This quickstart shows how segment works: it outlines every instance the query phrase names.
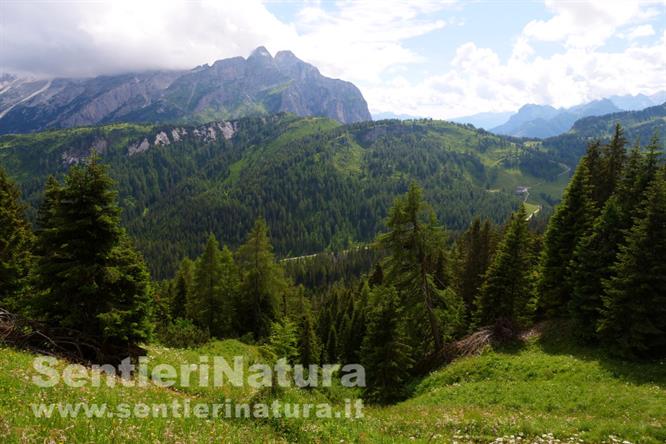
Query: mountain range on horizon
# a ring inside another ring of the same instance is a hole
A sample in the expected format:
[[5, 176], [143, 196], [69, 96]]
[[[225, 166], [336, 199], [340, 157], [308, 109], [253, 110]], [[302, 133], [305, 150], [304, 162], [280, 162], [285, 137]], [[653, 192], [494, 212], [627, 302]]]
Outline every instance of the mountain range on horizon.
[[664, 103], [666, 99], [666, 90], [650, 95], [641, 94], [633, 95], [616, 95], [566, 108], [558, 108], [548, 105], [528, 104], [524, 105], [516, 112], [484, 112], [452, 119], [449, 120], [458, 123], [468, 123], [497, 134], [519, 137], [544, 138], [556, 136], [569, 131], [577, 120], [587, 117], [598, 116], [625, 111], [638, 111]]
[[165, 70], [77, 79], [71, 78], [39, 79], [20, 77], [10, 74], [0, 74], [0, 134], [31, 132], [52, 129], [120, 122], [165, 122], [202, 123], [218, 119], [230, 119], [244, 116], [290, 112], [299, 116], [323, 116], [345, 123], [371, 120], [367, 104], [358, 88], [349, 82], [323, 76], [316, 67], [300, 60], [290, 51], [279, 51], [274, 57], [263, 47], [257, 47], [248, 58], [236, 57], [216, 61], [211, 65], [202, 65], [190, 70], [172, 71]]

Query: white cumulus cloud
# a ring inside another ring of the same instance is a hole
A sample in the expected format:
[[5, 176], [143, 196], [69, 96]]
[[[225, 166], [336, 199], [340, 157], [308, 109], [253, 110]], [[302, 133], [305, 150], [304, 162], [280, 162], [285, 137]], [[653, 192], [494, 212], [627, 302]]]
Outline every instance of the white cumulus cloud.
[[[292, 20], [280, 20], [261, 0], [225, 1], [207, 0], [193, 1], [121, 0], [93, 2], [48, 2], [1, 0], [0, 5], [0, 70], [46, 76], [87, 76], [153, 69], [187, 69], [223, 58], [247, 54], [256, 47], [264, 44], [272, 53], [285, 48], [318, 67], [324, 75], [350, 80], [360, 87], [373, 112], [387, 111], [444, 118], [479, 112], [513, 110], [526, 103], [545, 103], [565, 107], [611, 94], [650, 93], [666, 89], [666, 39], [664, 35], [664, 1], [591, 0], [568, 1], [544, 0], [549, 19], [526, 20], [523, 29], [516, 29], [511, 54], [502, 58], [495, 49], [476, 44], [471, 34], [468, 42], [459, 46], [446, 66], [428, 59], [412, 41], [418, 37], [431, 38], [430, 44], [438, 45], [436, 31], [451, 25], [462, 31], [475, 17], [465, 15], [465, 4], [452, 1], [350, 0], [323, 4], [317, 1], [300, 3]], [[551, 45], [548, 53], [539, 52], [543, 45]], [[428, 72], [419, 80], [418, 72]]]
[[[449, 118], [487, 111], [512, 111], [527, 103], [548, 104], [558, 107], [567, 107], [616, 94], [651, 94], [666, 89], [666, 31], [662, 29], [658, 39], [629, 45], [623, 48], [608, 49], [603, 46], [614, 36], [627, 36], [631, 41], [656, 34], [652, 25], [645, 23], [657, 15], [663, 3], [596, 0], [574, 2], [547, 0], [545, 5], [554, 13], [550, 19], [529, 21], [515, 40], [511, 54], [505, 61], [492, 49], [480, 47], [471, 41], [458, 47], [449, 70], [440, 74], [431, 75], [419, 82], [408, 82], [401, 78], [400, 87], [385, 88], [382, 84], [367, 86], [364, 91], [374, 111], [393, 110], [415, 115], [425, 115], [440, 118]], [[539, 55], [533, 46], [542, 42], [554, 42], [558, 47], [551, 55]]]

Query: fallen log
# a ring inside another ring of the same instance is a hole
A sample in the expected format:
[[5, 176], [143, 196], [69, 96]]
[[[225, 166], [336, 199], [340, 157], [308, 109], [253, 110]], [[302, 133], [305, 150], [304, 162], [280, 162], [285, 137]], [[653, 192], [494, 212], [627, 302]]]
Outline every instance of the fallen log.
[[493, 325], [482, 327], [475, 332], [459, 340], [446, 344], [439, 350], [429, 355], [417, 363], [412, 372], [417, 375], [424, 375], [441, 366], [449, 363], [458, 358], [478, 354], [482, 352], [487, 346], [500, 344], [515, 340], [519, 337], [520, 330], [510, 321], [505, 319], [500, 319]]

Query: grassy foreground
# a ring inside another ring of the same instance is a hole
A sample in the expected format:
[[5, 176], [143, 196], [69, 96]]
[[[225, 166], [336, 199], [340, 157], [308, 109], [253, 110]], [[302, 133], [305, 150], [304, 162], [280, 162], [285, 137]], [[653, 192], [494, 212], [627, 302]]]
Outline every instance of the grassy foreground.
[[[257, 419], [101, 418], [35, 418], [30, 406], [31, 402], [94, 402], [115, 405], [122, 402], [170, 403], [174, 399], [214, 403], [229, 399], [235, 402], [260, 401], [325, 402], [340, 406], [344, 398], [358, 396], [357, 392], [340, 388], [309, 390], [286, 389], [274, 394], [250, 388], [125, 387], [73, 388], [61, 384], [47, 390], [31, 384], [33, 355], [0, 347], [0, 436], [9, 437], [8, 442], [292, 442], [602, 442], [666, 443], [666, 363], [639, 364], [615, 361], [596, 351], [577, 347], [557, 332], [527, 339], [521, 346], [487, 351], [481, 355], [462, 359], [414, 383], [412, 396], [402, 403], [387, 407], [366, 406], [363, 419]], [[260, 349], [233, 341], [217, 341], [196, 350], [174, 350], [158, 347], [150, 347], [151, 364], [197, 362], [199, 354], [226, 356], [243, 355], [248, 363], [261, 362], [265, 357]]]

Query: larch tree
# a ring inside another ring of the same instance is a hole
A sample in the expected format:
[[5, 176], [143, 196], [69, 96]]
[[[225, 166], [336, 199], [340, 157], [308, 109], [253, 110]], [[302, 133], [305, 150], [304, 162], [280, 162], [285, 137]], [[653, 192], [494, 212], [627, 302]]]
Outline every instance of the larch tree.
[[207, 330], [209, 333], [214, 334], [211, 329], [215, 328], [214, 323], [215, 312], [218, 308], [216, 302], [220, 299], [219, 290], [219, 284], [222, 278], [222, 264], [220, 258], [221, 254], [218, 241], [214, 235], [210, 233], [203, 252], [196, 262], [194, 273], [193, 287], [186, 305], [187, 316], [191, 319], [200, 327]]
[[451, 302], [458, 307], [455, 293], [444, 290], [445, 282], [440, 282], [442, 259], [444, 253], [446, 236], [443, 228], [438, 225], [433, 211], [422, 198], [422, 191], [416, 184], [412, 184], [405, 196], [397, 198], [389, 213], [387, 221], [388, 232], [378, 237], [378, 244], [389, 254], [384, 263], [384, 282], [394, 287], [400, 295], [401, 301], [405, 308], [405, 315], [411, 317], [414, 323], [423, 326], [435, 350], [439, 350], [443, 345], [448, 326], [444, 326], [442, 320], [447, 317], [445, 312], [449, 309], [447, 302]]
[[283, 268], [276, 262], [268, 234], [268, 228], [264, 219], [258, 219], [245, 242], [239, 249], [237, 253], [239, 267], [242, 271], [239, 295], [239, 315], [244, 332], [252, 333], [256, 339], [267, 338], [270, 333], [272, 323], [278, 319], [279, 312], [278, 307], [283, 294], [289, 290], [289, 283], [284, 274]]

